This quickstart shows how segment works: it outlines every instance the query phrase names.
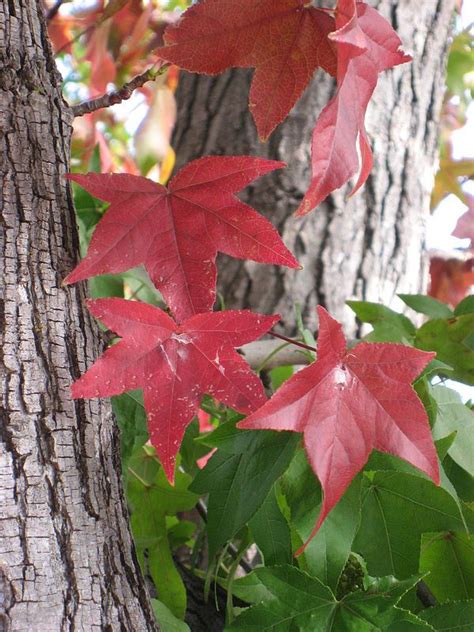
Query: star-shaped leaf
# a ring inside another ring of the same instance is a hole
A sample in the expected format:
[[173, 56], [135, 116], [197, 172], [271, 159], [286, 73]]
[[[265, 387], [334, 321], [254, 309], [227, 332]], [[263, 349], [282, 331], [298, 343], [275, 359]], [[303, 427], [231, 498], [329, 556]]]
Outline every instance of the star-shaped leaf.
[[73, 398], [107, 397], [143, 387], [150, 439], [158, 454], [168, 479], [173, 482], [175, 460], [186, 428], [198, 410], [201, 396], [206, 393], [239, 412], [248, 413], [258, 408], [266, 399], [261, 381], [234, 348], [256, 339], [268, 331], [277, 320], [279, 316], [264, 316], [246, 311], [228, 311], [195, 315], [178, 326], [165, 312], [148, 304], [114, 298], [89, 301], [88, 306], [92, 314], [124, 339], [109, 348], [82, 377], [72, 385]]
[[272, 224], [253, 209], [236, 198], [234, 194], [258, 177], [282, 166], [282, 163], [249, 157], [204, 157], [186, 165], [171, 181], [168, 188], [142, 177], [125, 174], [107, 174], [69, 175], [69, 177], [95, 196], [112, 204], [95, 229], [86, 258], [64, 279], [67, 285], [99, 274], [116, 273], [144, 264], [153, 282], [163, 295], [177, 320], [182, 321], [195, 314], [210, 310], [215, 300], [216, 271], [215, 260], [218, 251], [234, 257], [296, 268], [300, 265], [284, 245]]
[[362, 469], [373, 449], [397, 455], [417, 467], [439, 484], [438, 461], [426, 413], [411, 383], [435, 355], [406, 346], [384, 343], [361, 343], [352, 350], [347, 350], [341, 325], [319, 306], [318, 358], [316, 362], [291, 377], [263, 407], [238, 424], [239, 428], [285, 430], [304, 433], [304, 442], [309, 461], [324, 490], [322, 509], [310, 539], [315, 535], [326, 516], [339, 500], [356, 474]]
[[399, 618], [401, 614], [396, 605], [404, 594], [415, 584], [419, 577], [414, 577], [400, 582], [393, 577], [368, 578], [366, 590], [357, 590], [337, 600], [331, 590], [317, 579], [293, 566], [259, 567], [246, 577], [236, 580], [233, 586], [233, 593], [240, 598], [255, 605], [243, 611], [231, 625], [226, 628], [227, 632], [237, 632], [241, 630], [248, 632], [345, 632], [367, 632], [386, 630], [388, 625]]
[[336, 95], [323, 110], [313, 131], [312, 150], [312, 182], [296, 215], [303, 216], [316, 207], [333, 191], [345, 184], [359, 169], [358, 142], [361, 161], [360, 175], [352, 193], [356, 192], [365, 182], [373, 166], [372, 152], [367, 138], [364, 121], [366, 109], [376, 87], [379, 73], [395, 66], [411, 60], [409, 56], [400, 51], [401, 41], [391, 26], [377, 11], [366, 4], [355, 0], [338, 0], [336, 16], [336, 31], [329, 36], [337, 47], [337, 77], [338, 89]]
[[329, 33], [334, 30], [334, 19], [326, 13], [313, 7], [305, 0], [225, 0], [205, 0], [188, 8], [178, 24], [168, 27], [165, 36], [166, 46], [158, 49], [158, 56], [189, 71], [210, 74], [217, 74], [231, 67], [251, 67], [255, 69], [249, 100], [260, 138], [266, 139], [277, 125], [284, 120], [308, 84], [317, 68], [321, 67], [332, 75], [336, 75], [336, 62], [335, 47], [328, 38]]

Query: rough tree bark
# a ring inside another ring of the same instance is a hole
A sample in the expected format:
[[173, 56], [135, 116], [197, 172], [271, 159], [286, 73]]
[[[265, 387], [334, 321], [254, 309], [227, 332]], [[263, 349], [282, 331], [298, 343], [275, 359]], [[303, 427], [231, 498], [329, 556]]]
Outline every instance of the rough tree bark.
[[1, 632], [118, 631], [143, 632], [157, 629], [132, 545], [121, 485], [118, 436], [108, 401], [72, 402], [68, 385], [89, 365], [98, 352], [97, 326], [89, 321], [80, 289], [61, 289], [61, 281], [77, 260], [78, 246], [73, 205], [63, 177], [68, 168], [71, 115], [61, 96], [61, 79], [55, 67], [38, 0], [5, 0], [0, 3], [0, 177], [1, 181], [0, 234], [0, 624]]
[[294, 327], [293, 305], [300, 302], [306, 322], [315, 326], [315, 306], [320, 303], [344, 322], [347, 334], [356, 334], [353, 315], [343, 302], [350, 298], [379, 301], [389, 306], [396, 292], [417, 292], [424, 289], [426, 267], [423, 249], [423, 234], [435, 169], [439, 112], [444, 88], [444, 74], [454, 0], [369, 0], [391, 23], [401, 36], [407, 51], [413, 53], [414, 61], [382, 75], [368, 114], [368, 129], [374, 150], [375, 166], [365, 188], [351, 200], [345, 201], [344, 196], [350, 189], [336, 193], [311, 215], [299, 220], [290, 217], [306, 191], [310, 176], [310, 137], [317, 116], [335, 90], [332, 80], [320, 72], [285, 122], [275, 131], [267, 144], [259, 144], [247, 104], [251, 71], [233, 70], [215, 78], [182, 74], [178, 91], [178, 120], [173, 140], [178, 168], [190, 160], [206, 154], [252, 154], [286, 161], [289, 168], [263, 178], [245, 192], [241, 197], [270, 218], [279, 229], [286, 243], [304, 266], [304, 271], [293, 271], [223, 258], [219, 276], [219, 286], [227, 307], [250, 307], [266, 313], [280, 312], [288, 332]]

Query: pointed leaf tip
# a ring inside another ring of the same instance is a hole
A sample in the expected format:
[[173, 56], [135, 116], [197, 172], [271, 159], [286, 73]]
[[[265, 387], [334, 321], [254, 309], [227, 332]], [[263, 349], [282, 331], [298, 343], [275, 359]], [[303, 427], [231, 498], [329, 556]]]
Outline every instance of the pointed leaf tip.
[[266, 400], [263, 384], [235, 348], [252, 341], [266, 333], [278, 319], [278, 316], [266, 316], [248, 311], [207, 312], [195, 315], [178, 326], [163, 310], [148, 304], [116, 298], [88, 300], [89, 311], [122, 337], [121, 341], [109, 347], [93, 366], [72, 385], [71, 390], [73, 398], [87, 398], [106, 397], [139, 388], [143, 388], [150, 438], [170, 483], [174, 480], [175, 462], [186, 428], [197, 412], [203, 395], [208, 394], [231, 408], [243, 413], [258, 409]]
[[237, 198], [235, 194], [258, 177], [275, 169], [283, 167], [285, 163], [246, 156], [208, 156], [187, 164], [173, 177], [168, 189], [145, 178], [126, 174], [91, 174], [71, 177], [92, 194], [111, 203], [95, 230], [86, 256], [66, 278], [64, 283], [69, 284], [101, 274], [119, 273], [141, 264], [145, 266], [153, 283], [163, 295], [177, 320], [182, 321], [193, 315], [211, 310], [216, 298], [216, 256], [219, 251], [236, 258], [297, 268], [300, 264], [286, 247], [271, 222]]
[[[435, 483], [439, 483], [439, 468], [437, 456], [426, 412], [411, 384], [434, 356], [405, 345], [382, 343], [362, 343], [347, 351], [341, 324], [329, 315], [322, 306], [318, 306], [319, 325], [318, 340], [318, 356], [316, 362], [292, 376], [262, 407], [238, 425], [242, 428], [295, 431], [304, 434], [304, 444], [308, 459], [323, 488], [323, 505], [310, 539], [315, 535], [328, 514], [340, 499], [356, 474], [364, 467], [373, 448], [399, 456], [427, 474]], [[296, 553], [301, 554], [307, 543]]]

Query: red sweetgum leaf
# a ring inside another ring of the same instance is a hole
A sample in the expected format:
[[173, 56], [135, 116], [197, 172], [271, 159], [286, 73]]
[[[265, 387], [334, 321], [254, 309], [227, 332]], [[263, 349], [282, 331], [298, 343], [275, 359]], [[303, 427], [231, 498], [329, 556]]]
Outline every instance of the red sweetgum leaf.
[[334, 47], [327, 35], [334, 30], [334, 19], [326, 13], [310, 6], [306, 0], [204, 0], [188, 9], [178, 23], [167, 28], [165, 35], [166, 46], [158, 49], [158, 56], [189, 71], [210, 74], [218, 74], [231, 67], [255, 67], [249, 100], [260, 138], [265, 140], [275, 127], [284, 120], [307, 86], [317, 68], [321, 67], [332, 75], [336, 75], [336, 57]]
[[216, 271], [215, 260], [218, 251], [239, 258], [297, 268], [299, 264], [283, 243], [276, 230], [269, 221], [234, 196], [240, 190], [259, 176], [281, 167], [283, 163], [249, 157], [216, 157], [204, 157], [188, 164], [171, 180], [168, 188], [143, 177], [124, 174], [93, 174], [68, 176], [96, 197], [112, 203], [95, 230], [86, 257], [63, 281], [67, 285], [99, 274], [118, 273], [143, 263], [153, 282], [163, 295], [177, 320], [181, 321], [193, 315], [210, 310], [215, 302]]
[[115, 82], [117, 71], [114, 59], [107, 46], [110, 29], [110, 22], [105, 22], [96, 28], [90, 37], [85, 57], [91, 64], [91, 74], [89, 84], [91, 96], [106, 92], [109, 83]]
[[333, 191], [344, 185], [359, 170], [358, 143], [361, 160], [359, 177], [352, 194], [364, 184], [373, 166], [372, 152], [366, 135], [365, 124], [365, 115], [368, 104], [376, 86], [379, 73], [400, 64], [410, 61], [411, 57], [399, 50], [402, 42], [390, 25], [377, 11], [364, 3], [353, 0], [338, 0], [336, 16], [337, 30], [329, 36], [337, 47], [337, 77], [338, 89], [336, 95], [323, 110], [313, 131], [312, 148], [312, 182], [296, 214], [301, 217], [314, 209]]
[[279, 316], [265, 316], [247, 311], [226, 311], [194, 315], [179, 326], [162, 310], [148, 304], [116, 298], [87, 301], [91, 313], [123, 339], [106, 350], [87, 372], [72, 385], [73, 398], [107, 397], [138, 388], [143, 388], [150, 439], [157, 452], [168, 480], [173, 483], [175, 461], [186, 428], [198, 411], [202, 395], [206, 393], [228, 406], [244, 414], [254, 411], [265, 402], [266, 397], [260, 380], [234, 348], [255, 340], [264, 334], [279, 320]]
[[402, 345], [383, 343], [361, 343], [351, 350], [346, 350], [346, 344], [341, 325], [319, 306], [318, 360], [290, 378], [263, 407], [238, 424], [238, 428], [304, 432], [304, 443], [309, 461], [322, 486], [324, 495], [321, 513], [308, 541], [297, 554], [301, 552], [316, 533], [327, 515], [340, 499], [357, 473], [364, 467], [373, 448], [399, 456], [424, 472], [439, 485], [439, 472], [437, 456], [425, 410], [411, 383], [435, 355]]

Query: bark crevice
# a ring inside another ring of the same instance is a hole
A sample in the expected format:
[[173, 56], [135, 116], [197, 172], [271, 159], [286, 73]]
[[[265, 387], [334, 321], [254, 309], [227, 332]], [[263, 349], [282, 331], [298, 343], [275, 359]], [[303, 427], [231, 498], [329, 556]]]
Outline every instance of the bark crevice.
[[122, 489], [118, 434], [108, 401], [72, 401], [69, 386], [98, 355], [99, 337], [85, 309], [83, 288], [62, 288], [62, 280], [78, 259], [79, 246], [71, 195], [64, 176], [68, 169], [72, 115], [61, 95], [61, 80], [54, 63], [39, 1], [12, 0], [0, 6], [0, 177], [2, 193], [0, 208], [0, 309], [2, 316], [0, 349], [0, 630], [19, 632], [118, 630], [132, 632], [157, 630], [146, 589], [132, 545], [128, 515]]

